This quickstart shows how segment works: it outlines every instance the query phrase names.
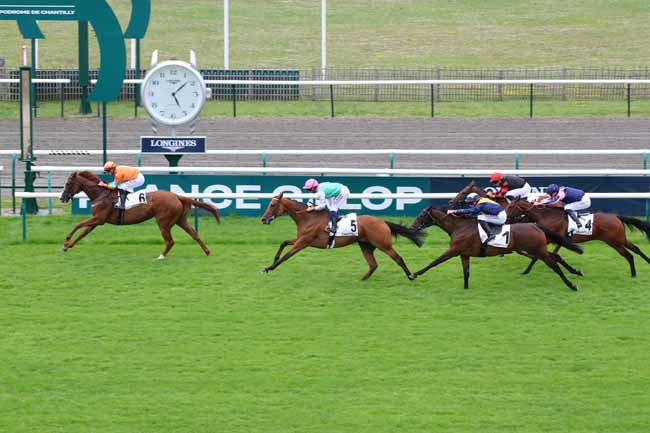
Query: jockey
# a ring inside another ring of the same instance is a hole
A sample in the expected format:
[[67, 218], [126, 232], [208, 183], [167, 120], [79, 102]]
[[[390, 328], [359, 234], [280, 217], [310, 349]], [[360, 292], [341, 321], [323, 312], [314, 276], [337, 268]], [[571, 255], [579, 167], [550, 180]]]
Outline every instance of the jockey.
[[549, 197], [544, 199], [539, 200], [534, 203], [536, 205], [551, 205], [560, 201], [564, 203], [564, 209], [567, 214], [576, 224], [578, 228], [582, 227], [576, 211], [587, 209], [591, 206], [591, 201], [584, 191], [579, 189], [565, 186], [561, 187], [556, 184], [549, 184], [546, 191]]
[[119, 194], [119, 200], [116, 207], [120, 210], [125, 208], [126, 197], [129, 192], [134, 192], [134, 189], [143, 185], [145, 181], [144, 176], [140, 173], [138, 169], [126, 166], [117, 166], [113, 161], [109, 161], [104, 164], [104, 171], [114, 177], [114, 181], [107, 184], [103, 181], [98, 184], [109, 189], [117, 189]]
[[488, 236], [484, 244], [485, 245], [496, 237], [496, 231], [493, 226], [501, 226], [506, 223], [507, 216], [505, 211], [502, 206], [488, 198], [481, 198], [477, 193], [470, 193], [464, 201], [471, 206], [465, 209], [449, 210], [446, 212], [449, 214], [477, 216], [477, 220]]
[[495, 193], [489, 192], [487, 197], [494, 198], [505, 198], [509, 203], [513, 200], [522, 198], [527, 199], [531, 191], [531, 187], [526, 180], [520, 177], [512, 175], [504, 175], [499, 172], [494, 172], [491, 176], [489, 182], [500, 189]]
[[329, 232], [331, 240], [335, 236], [337, 228], [338, 216], [339, 209], [345, 206], [350, 192], [346, 186], [339, 183], [331, 182], [327, 182], [319, 183], [316, 179], [310, 178], [306, 182], [303, 188], [319, 195], [315, 206], [310, 205], [305, 211], [309, 212], [321, 210], [327, 208], [329, 213], [329, 217], [331, 224]]

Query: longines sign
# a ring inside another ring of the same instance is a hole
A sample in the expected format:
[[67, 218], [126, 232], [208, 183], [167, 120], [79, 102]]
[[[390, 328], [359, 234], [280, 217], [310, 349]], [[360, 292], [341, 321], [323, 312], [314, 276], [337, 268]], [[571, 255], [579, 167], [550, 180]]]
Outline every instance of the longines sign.
[[205, 153], [206, 147], [206, 136], [172, 137], [150, 136], [140, 136], [141, 152], [144, 153], [186, 154], [191, 153]]
[[150, 11], [150, 0], [132, 0], [132, 16], [126, 32], [124, 33], [112, 9], [105, 0], [0, 0], [0, 20], [16, 20], [23, 37], [31, 39], [44, 38], [37, 21], [44, 20], [71, 21], [88, 21], [94, 29], [99, 45], [101, 55], [99, 73], [99, 79], [89, 99], [99, 101], [111, 101], [117, 99], [120, 95], [125, 74], [126, 62], [126, 55], [124, 38], [143, 38], [148, 26]]

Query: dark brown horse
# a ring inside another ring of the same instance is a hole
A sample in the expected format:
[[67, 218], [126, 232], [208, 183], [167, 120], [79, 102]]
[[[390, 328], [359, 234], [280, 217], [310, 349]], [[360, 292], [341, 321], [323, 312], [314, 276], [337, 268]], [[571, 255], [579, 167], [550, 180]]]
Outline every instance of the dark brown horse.
[[[153, 192], [147, 193], [147, 203], [128, 210], [124, 211], [123, 224], [128, 225], [137, 224], [150, 219], [155, 218], [166, 244], [165, 249], [158, 259], [164, 259], [174, 244], [171, 234], [171, 229], [175, 224], [184, 229], [201, 247], [207, 256], [211, 252], [188, 222], [187, 217], [192, 205], [206, 210], [213, 214], [217, 221], [220, 222], [218, 210], [207, 204], [163, 190]], [[61, 197], [63, 203], [68, 202], [73, 196], [82, 191], [86, 193], [92, 203], [92, 217], [77, 224], [67, 236], [62, 251], [67, 251], [99, 225], [107, 223], [117, 225], [119, 212], [114, 206], [117, 198], [117, 190], [112, 190], [99, 186], [100, 179], [90, 171], [70, 173]], [[74, 233], [82, 227], [86, 228], [74, 241], [70, 242]]]
[[[461, 206], [465, 204], [465, 198], [471, 193], [475, 193], [482, 197], [488, 197], [487, 192], [483, 189], [477, 186], [475, 181], [473, 180], [465, 187], [453, 198], [449, 202], [450, 205], [457, 206]], [[499, 204], [505, 209], [508, 205], [508, 201], [502, 197], [491, 199]]]
[[410, 227], [420, 230], [433, 225], [437, 225], [449, 234], [451, 238], [449, 248], [440, 256], [424, 268], [412, 275], [412, 280], [432, 268], [460, 254], [463, 268], [464, 280], [464, 288], [468, 288], [470, 257], [493, 256], [513, 252], [522, 252], [529, 256], [540, 259], [546, 263], [563, 281], [571, 290], [577, 290], [576, 286], [566, 278], [558, 264], [562, 265], [574, 273], [578, 273], [560, 255], [547, 251], [547, 238], [575, 252], [582, 253], [581, 249], [565, 238], [530, 223], [526, 224], [515, 224], [511, 226], [509, 248], [497, 248], [489, 246], [483, 252], [478, 231], [476, 219], [461, 216], [449, 215], [445, 211], [432, 206], [423, 210]]
[[[629, 264], [632, 278], [636, 276], [634, 257], [629, 251], [633, 252], [643, 258], [646, 262], [650, 263], [650, 258], [646, 255], [634, 244], [626, 238], [625, 226], [638, 229], [650, 236], [650, 224], [634, 218], [598, 212], [593, 215], [593, 227], [591, 235], [584, 235], [574, 234], [571, 239], [575, 244], [595, 240], [599, 240], [604, 242], [615, 250], [626, 259]], [[565, 236], [568, 232], [568, 224], [567, 217], [562, 207], [550, 206], [535, 206], [525, 200], [514, 200], [507, 209], [508, 222], [534, 222], [550, 230], [559, 235]], [[524, 272], [525, 275], [530, 272], [536, 261], [534, 258]], [[560, 249], [559, 244], [554, 252]]]
[[[269, 204], [262, 218], [263, 224], [269, 224], [276, 218], [286, 213], [293, 219], [297, 226], [297, 238], [283, 241], [275, 256], [272, 264], [260, 272], [266, 273], [273, 270], [294, 255], [306, 247], [327, 248], [328, 238], [326, 231], [329, 219], [327, 211], [306, 212], [307, 206], [299, 202], [286, 198], [282, 194], [273, 198]], [[357, 242], [369, 266], [368, 272], [363, 276], [362, 280], [367, 280], [375, 271], [378, 266], [373, 252], [378, 248], [392, 258], [403, 270], [408, 277], [411, 273], [401, 256], [393, 249], [391, 236], [399, 235], [407, 238], [419, 247], [423, 244], [424, 233], [403, 226], [385, 221], [372, 216], [358, 215], [358, 237], [336, 237], [335, 248], [343, 247]], [[281, 257], [281, 253], [287, 245], [292, 245], [291, 250]]]

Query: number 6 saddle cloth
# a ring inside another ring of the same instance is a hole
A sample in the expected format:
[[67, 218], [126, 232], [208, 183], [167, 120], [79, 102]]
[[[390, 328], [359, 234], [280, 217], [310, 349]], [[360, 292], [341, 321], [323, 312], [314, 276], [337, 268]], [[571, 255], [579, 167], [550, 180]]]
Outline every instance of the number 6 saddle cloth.
[[[487, 245], [499, 248], [508, 248], [510, 240], [511, 234], [510, 236], [511, 229], [511, 225], [501, 225], [501, 231], [495, 235], [495, 238], [491, 241]], [[477, 224], [479, 233], [480, 239], [482, 243], [488, 238], [487, 234], [479, 224]]]
[[[339, 218], [337, 228], [336, 236], [358, 236], [357, 213], [350, 213]], [[327, 224], [329, 229], [331, 222]]]
[[579, 214], [579, 219], [582, 226], [581, 228], [578, 228], [576, 223], [567, 215], [568, 225], [568, 236], [579, 235], [592, 235], [593, 227], [593, 221], [594, 213], [589, 213], [587, 214]]
[[[127, 210], [147, 203], [146, 191], [142, 190], [144, 191], [139, 191], [128, 194], [126, 199], [125, 208]], [[116, 208], [119, 203], [119, 193], [118, 195], [118, 200], [115, 205]]]

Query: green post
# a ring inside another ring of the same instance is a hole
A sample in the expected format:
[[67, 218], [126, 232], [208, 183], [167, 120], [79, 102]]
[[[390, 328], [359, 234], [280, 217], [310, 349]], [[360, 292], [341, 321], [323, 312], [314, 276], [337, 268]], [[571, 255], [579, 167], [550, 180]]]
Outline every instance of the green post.
[[[391, 170], [394, 169], [395, 156], [393, 152], [391, 152], [389, 156], [389, 167]], [[392, 173], [391, 176], [393, 176]]]
[[431, 93], [431, 118], [434, 118], [435, 116], [435, 96], [434, 87], [433, 83], [430, 87]]
[[[179, 164], [179, 162], [183, 155], [175, 154], [164, 154], [165, 158], [168, 160], [169, 166], [170, 167], [177, 167]], [[178, 174], [178, 172], [171, 172], [168, 174]]]
[[530, 87], [530, 106], [529, 117], [532, 118], [533, 116], [533, 100], [534, 90], [534, 86], [531, 82]]
[[88, 26], [88, 21], [78, 21], [78, 51], [79, 73], [79, 84], [81, 88], [80, 114], [92, 114], [92, 108], [88, 100], [90, 80], [89, 79], [89, 64], [88, 35], [89, 31]]
[[[24, 176], [24, 192], [34, 192], [34, 182], [36, 177], [36, 173], [31, 171], [32, 161], [26, 161]], [[26, 213], [34, 214], [38, 214], [38, 206], [35, 198], [23, 198], [22, 201], [25, 208]]]
[[643, 155], [643, 169], [646, 170], [647, 168], [647, 159], [648, 161], [647, 153], [644, 152]]
[[[21, 161], [25, 162], [24, 183], [24, 191], [33, 193], [36, 174], [31, 171], [32, 162], [36, 159], [33, 153], [33, 125], [32, 118], [33, 96], [32, 75], [33, 71], [31, 67], [20, 67], [20, 90], [19, 94], [20, 112], [19, 124], [21, 149]], [[38, 206], [35, 198], [23, 198], [22, 202], [25, 207], [25, 212], [32, 213], [38, 213]], [[28, 128], [24, 127], [27, 123]]]
[[137, 155], [137, 166], [140, 167], [142, 166], [142, 154], [140, 151]]
[[26, 214], [25, 203], [25, 199], [24, 197], [21, 201], [21, 210], [22, 230], [22, 241], [26, 241], [27, 237], [27, 233]]
[[[262, 153], [261, 160], [262, 158], [262, 168], [266, 168], [267, 164], [267, 155], [266, 153]], [[262, 175], [264, 175], [267, 173], [263, 172], [262, 171]]]
[[330, 92], [331, 118], [333, 118], [335, 117], [334, 104], [334, 96], [333, 85], [330, 85]]
[[231, 88], [232, 92], [232, 96], [233, 114], [234, 119], [236, 116], [236, 88], [234, 84], [233, 84]]
[[16, 164], [17, 156], [14, 152], [14, 154], [12, 154], [12, 171], [11, 176], [12, 182], [11, 180], [12, 202], [12, 212], [14, 216], [16, 213], [16, 199], [15, 195], [16, 191]]
[[107, 161], [107, 120], [106, 116], [107, 108], [107, 104], [104, 100], [102, 103], [102, 138], [103, 163], [104, 165]]
[[[47, 189], [48, 193], [52, 193], [52, 173], [48, 171], [48, 181]], [[48, 214], [51, 215], [52, 213], [52, 198], [48, 196]]]
[[[136, 71], [135, 78], [140, 80], [141, 76], [141, 57], [140, 38], [136, 38], [136, 63], [135, 61]], [[136, 84], [135, 87], [134, 103], [135, 107], [135, 117], [138, 117], [138, 108], [140, 105], [140, 84]]]
[[[32, 38], [31, 41], [31, 57], [32, 79], [36, 78], [36, 39]], [[31, 105], [32, 103], [33, 113], [34, 117], [37, 117], [37, 103], [36, 86], [32, 81], [31, 88], [32, 94], [32, 98]]]
[[520, 155], [517, 153], [515, 153], [515, 169], [519, 170], [520, 160]]
[[64, 119], [64, 83], [60, 83], [60, 117]]
[[631, 117], [631, 86], [628, 82], [627, 87], [627, 117]]

